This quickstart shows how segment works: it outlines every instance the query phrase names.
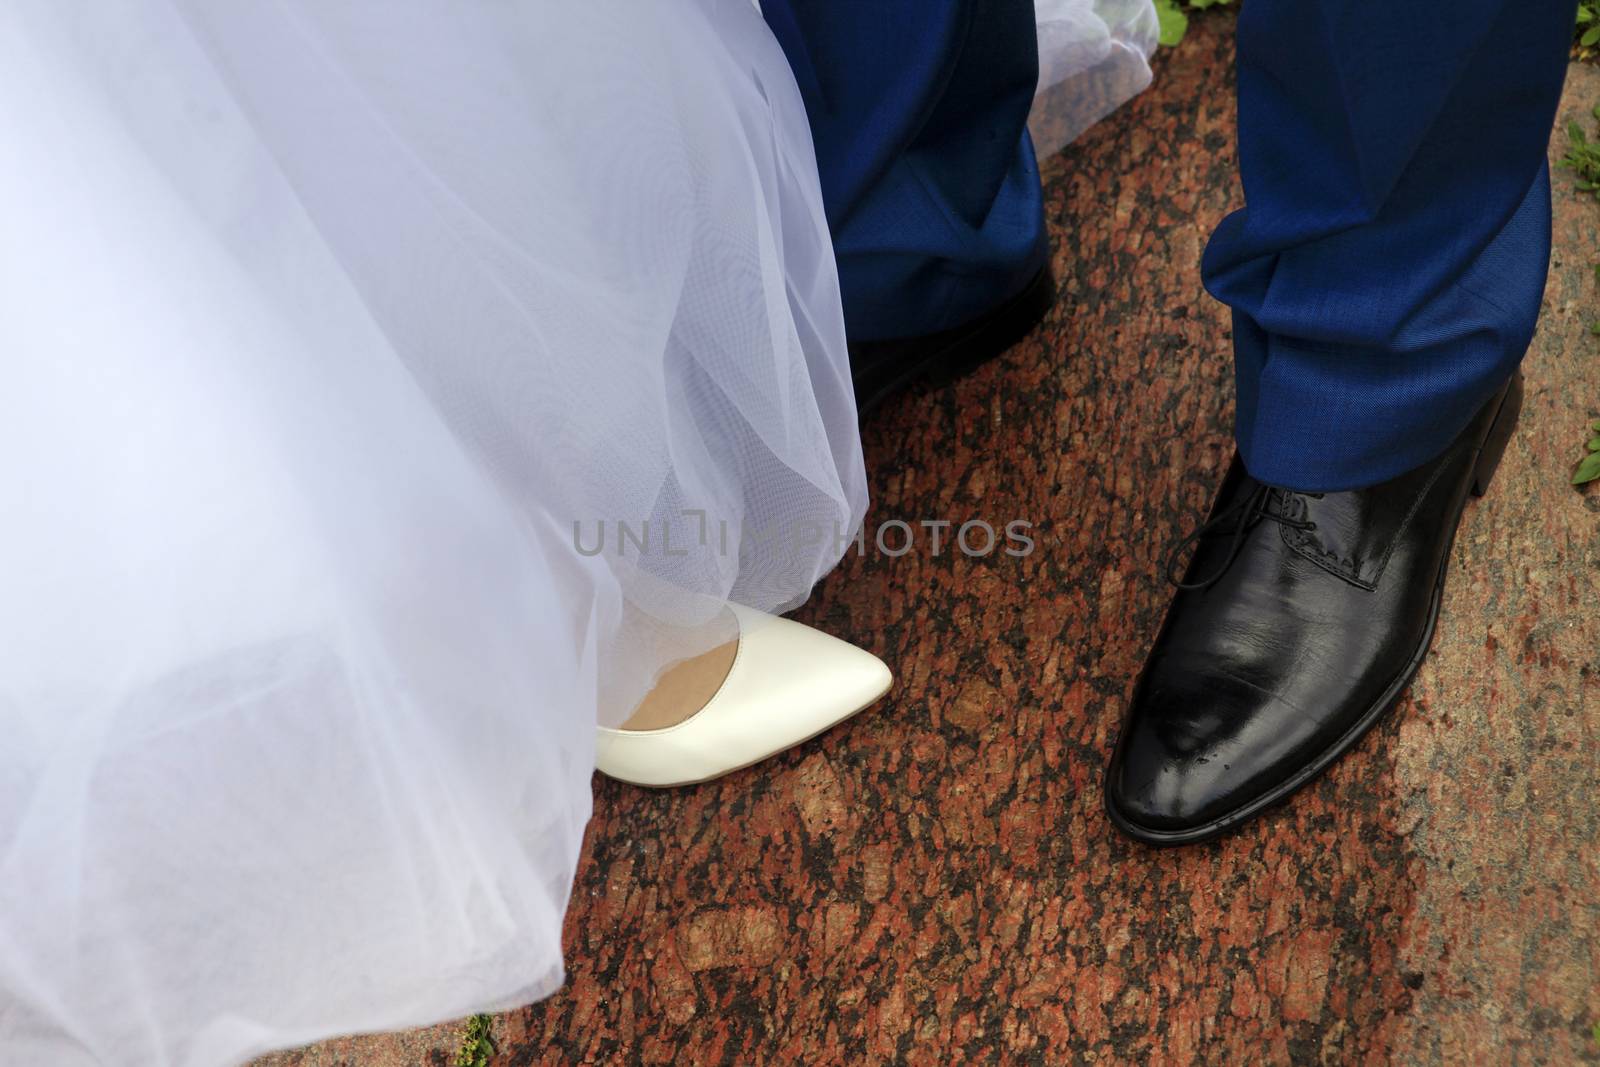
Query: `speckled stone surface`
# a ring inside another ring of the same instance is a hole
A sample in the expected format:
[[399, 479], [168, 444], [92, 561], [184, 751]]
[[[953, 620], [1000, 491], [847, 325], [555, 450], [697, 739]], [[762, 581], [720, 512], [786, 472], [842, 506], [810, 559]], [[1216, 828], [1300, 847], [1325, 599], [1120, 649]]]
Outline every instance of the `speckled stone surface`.
[[[596, 779], [596, 810], [566, 925], [569, 986], [549, 1001], [499, 1017], [497, 1067], [576, 1064], [1600, 1063], [1589, 1029], [1600, 1014], [1600, 496], [1567, 485], [1587, 420], [1600, 415], [1600, 341], [1585, 334], [1600, 308], [1591, 264], [1600, 258], [1600, 211], [1557, 172], [1556, 252], [1521, 425], [1488, 498], [1470, 507], [1459, 537], [1438, 638], [1408, 699], [1356, 750], [1290, 804], [1219, 844], [1157, 852], [1121, 839], [1101, 814], [1099, 786], [1120, 713], [1167, 601], [1159, 560], [1205, 505], [1230, 451], [1231, 383], [1226, 314], [1202, 293], [1196, 263], [1209, 228], [1236, 202], [1228, 20], [1202, 17], [1181, 49], [1162, 57], [1154, 88], [1044, 168], [1062, 301], [1042, 327], [1008, 354], [950, 389], [893, 402], [864, 430], [875, 501], [869, 520], [1031, 521], [1034, 553], [970, 558], [955, 550], [847, 558], [799, 617], [879, 652], [898, 673], [891, 697], [845, 726], [772, 762], [702, 788], [655, 794]], [[447, 1028], [350, 1040], [272, 1058], [281, 1067], [442, 1065], [453, 1035]], [[1564, 113], [1600, 103], [1600, 67], [1573, 67]]]

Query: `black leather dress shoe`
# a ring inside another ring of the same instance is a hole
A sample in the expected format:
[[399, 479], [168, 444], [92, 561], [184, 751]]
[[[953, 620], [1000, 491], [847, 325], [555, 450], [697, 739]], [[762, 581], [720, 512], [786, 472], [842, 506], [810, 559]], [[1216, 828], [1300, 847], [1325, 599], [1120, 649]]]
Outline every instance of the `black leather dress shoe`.
[[1107, 812], [1116, 825], [1137, 839], [1157, 845], [1201, 841], [1235, 828], [1300, 788], [1352, 746], [1399, 698], [1419, 666], [1432, 638], [1453, 537], [1469, 494], [1482, 496], [1521, 411], [1520, 373], [1488, 403], [1441, 457], [1371, 489], [1321, 494], [1290, 491], [1255, 481], [1235, 457], [1206, 523], [1179, 548], [1197, 546], [1138, 684], [1104, 783]]
[[1018, 294], [974, 321], [940, 333], [895, 340], [850, 343], [848, 349], [859, 417], [864, 417], [889, 398], [921, 381], [941, 386], [967, 373], [1022, 339], [1054, 305], [1057, 288], [1048, 262]]

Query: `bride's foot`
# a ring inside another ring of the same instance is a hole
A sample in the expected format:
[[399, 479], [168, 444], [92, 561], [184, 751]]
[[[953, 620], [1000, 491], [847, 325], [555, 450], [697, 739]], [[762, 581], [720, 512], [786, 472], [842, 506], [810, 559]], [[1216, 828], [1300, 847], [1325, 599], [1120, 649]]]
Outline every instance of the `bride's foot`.
[[736, 638], [700, 655], [689, 658], [668, 668], [620, 728], [625, 731], [649, 731], [674, 727], [696, 714], [708, 704], [722, 686], [737, 657], [740, 641]]
[[893, 679], [887, 667], [872, 654], [802, 624], [731, 605], [740, 630], [738, 639], [676, 665], [665, 674], [621, 729], [600, 728], [597, 746], [597, 767], [608, 776], [642, 786], [665, 787], [705, 782], [750, 765], [806, 741], [873, 703], [887, 691]]

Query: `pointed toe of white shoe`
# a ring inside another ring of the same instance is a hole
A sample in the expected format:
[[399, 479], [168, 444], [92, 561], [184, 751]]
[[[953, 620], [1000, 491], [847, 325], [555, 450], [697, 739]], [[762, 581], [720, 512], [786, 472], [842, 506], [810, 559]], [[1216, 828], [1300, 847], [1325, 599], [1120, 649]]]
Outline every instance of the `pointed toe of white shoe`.
[[704, 782], [751, 765], [812, 738], [869, 706], [887, 692], [893, 680], [890, 670], [877, 656], [802, 624], [732, 605], [741, 632], [733, 664], [715, 694], [702, 709], [674, 726], [650, 730], [599, 729], [596, 766], [608, 776], [642, 786], [667, 787]]

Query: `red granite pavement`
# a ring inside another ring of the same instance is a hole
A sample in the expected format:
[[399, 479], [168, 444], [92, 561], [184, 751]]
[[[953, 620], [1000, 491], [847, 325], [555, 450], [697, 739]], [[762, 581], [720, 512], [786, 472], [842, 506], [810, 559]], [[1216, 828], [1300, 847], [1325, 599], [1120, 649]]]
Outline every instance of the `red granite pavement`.
[[[894, 402], [865, 428], [875, 524], [891, 519], [1031, 520], [1039, 548], [1030, 556], [849, 557], [799, 617], [879, 652], [898, 674], [892, 696], [848, 725], [788, 755], [706, 787], [655, 794], [596, 779], [596, 808], [565, 929], [570, 982], [557, 997], [497, 1018], [498, 1067], [569, 1064], [1600, 1063], [1590, 1030], [1600, 1015], [1600, 494], [1567, 485], [1586, 421], [1600, 415], [1600, 341], [1585, 330], [1599, 316], [1600, 206], [1556, 176], [1556, 250], [1520, 428], [1489, 496], [1467, 511], [1436, 642], [1408, 699], [1355, 751], [1293, 803], [1219, 844], [1156, 852], [1119, 838], [1100, 812], [1099, 783], [1118, 718], [1167, 601], [1159, 561], [1204, 506], [1231, 451], [1228, 317], [1201, 290], [1196, 261], [1209, 228], [1237, 202], [1228, 20], [1202, 18], [1182, 47], [1160, 59], [1156, 87], [1044, 167], [1062, 301], [1041, 328], [1004, 357], [951, 388]], [[280, 1067], [450, 1064], [451, 1027], [329, 1043], [270, 1059]], [[1600, 101], [1600, 67], [1574, 67], [1563, 112], [1576, 115]]]

